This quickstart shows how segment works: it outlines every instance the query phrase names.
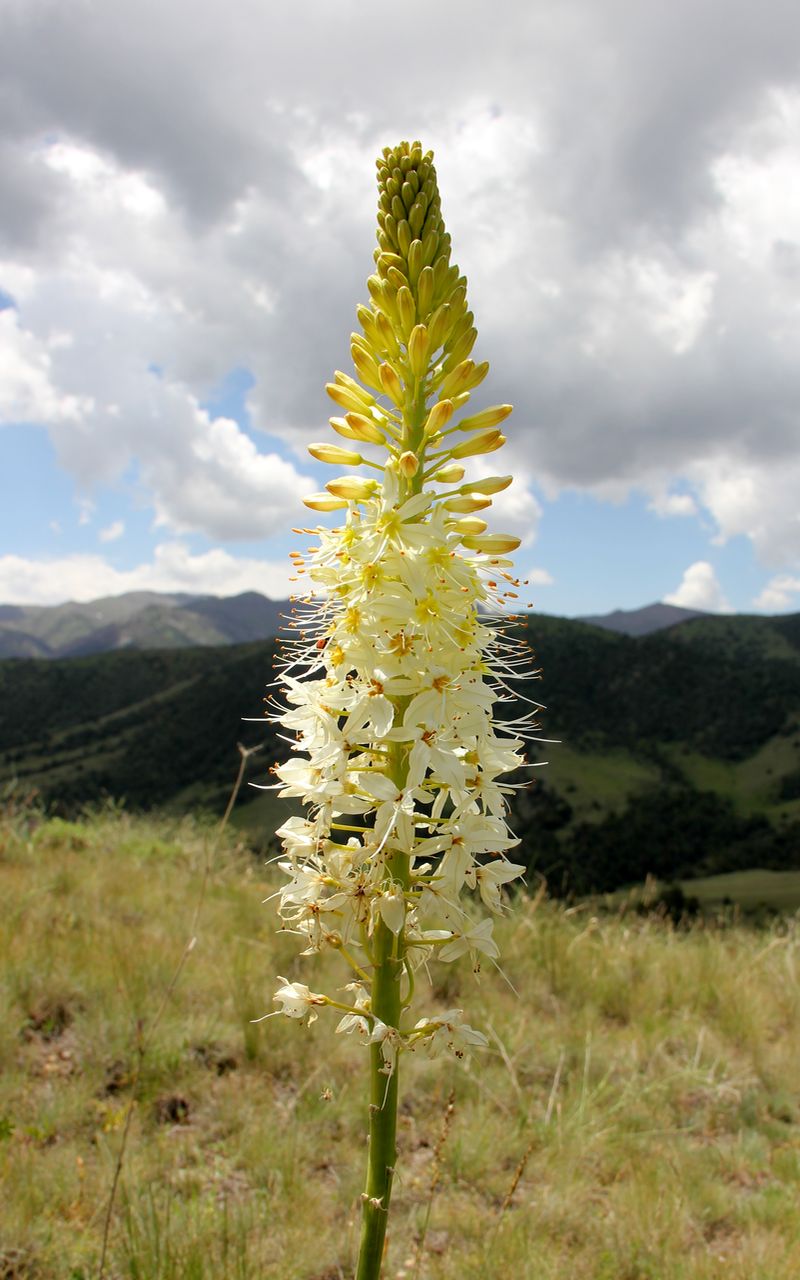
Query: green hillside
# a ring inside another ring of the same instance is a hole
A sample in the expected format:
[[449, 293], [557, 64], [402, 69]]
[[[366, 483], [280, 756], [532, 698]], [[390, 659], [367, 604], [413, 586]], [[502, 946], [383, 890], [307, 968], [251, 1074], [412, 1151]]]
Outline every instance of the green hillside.
[[[538, 758], [549, 763], [514, 795], [514, 820], [529, 867], [546, 876], [552, 891], [611, 890], [653, 874], [664, 880], [729, 873], [756, 866], [776, 870], [800, 867], [800, 615], [778, 618], [699, 618], [638, 639], [565, 619], [534, 617], [526, 625], [543, 677], [521, 688], [522, 693], [549, 705], [542, 717], [542, 736], [560, 741], [541, 747]], [[68, 660], [17, 659], [0, 662], [0, 784], [39, 792], [52, 811], [68, 814], [105, 795], [135, 808], [220, 809], [238, 765], [237, 742], [263, 749], [248, 761], [248, 781], [268, 782], [267, 767], [287, 749], [268, 724], [244, 724], [241, 717], [261, 717], [275, 653], [273, 643], [154, 651], [124, 651]], [[271, 793], [246, 788], [237, 820], [265, 844], [286, 809]]]

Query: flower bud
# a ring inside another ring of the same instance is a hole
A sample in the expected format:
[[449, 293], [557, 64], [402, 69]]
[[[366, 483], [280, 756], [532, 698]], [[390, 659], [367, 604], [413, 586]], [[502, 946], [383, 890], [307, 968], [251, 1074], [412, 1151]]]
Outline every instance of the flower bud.
[[470, 360], [466, 360], [448, 373], [440, 385], [439, 390], [439, 396], [449, 396], [453, 393], [457, 393], [467, 388], [468, 381], [475, 367], [474, 362]]
[[454, 497], [445, 501], [443, 504], [446, 510], [458, 513], [469, 513], [481, 510], [491, 506], [491, 499], [475, 495], [466, 495], [459, 497]]
[[315, 443], [308, 446], [308, 451], [310, 455], [320, 461], [332, 464], [358, 466], [364, 461], [359, 453], [328, 443]]
[[466, 537], [484, 534], [488, 527], [487, 522], [480, 517], [472, 515], [473, 516], [464, 516], [454, 522], [456, 527], [463, 535], [461, 540], [466, 545]]
[[515, 550], [520, 546], [521, 539], [511, 535], [501, 534], [485, 535], [469, 536], [462, 538], [463, 545], [469, 549], [493, 555], [502, 555]]
[[431, 223], [423, 228], [423, 233], [422, 237], [423, 245], [423, 260], [426, 266], [432, 266], [440, 251], [440, 247], [441, 238], [438, 230]]
[[496, 428], [487, 429], [464, 441], [450, 450], [451, 458], [458, 459], [494, 451], [502, 446], [506, 441], [506, 437]]
[[387, 271], [389, 267], [394, 267], [402, 272], [405, 271], [405, 260], [399, 255], [389, 251], [383, 251], [378, 258], [377, 265], [380, 273], [383, 274]]
[[423, 264], [422, 259], [423, 249], [422, 242], [418, 239], [414, 239], [409, 247], [408, 260], [408, 272], [409, 282], [412, 288], [416, 286]]
[[434, 310], [428, 322], [429, 344], [431, 352], [435, 351], [442, 346], [449, 328], [450, 320], [450, 309], [448, 304], [443, 303]]
[[[385, 444], [385, 439], [372, 418], [356, 412], [347, 413], [344, 420], [349, 430], [349, 438], [377, 444]], [[330, 420], [333, 426], [333, 419]]]
[[395, 358], [399, 357], [400, 351], [400, 347], [388, 316], [382, 311], [378, 311], [376, 315], [376, 325], [377, 331], [385, 349], [391, 358]]
[[348, 507], [347, 502], [341, 499], [324, 492], [319, 492], [303, 497], [302, 502], [310, 509], [321, 512], [327, 512]]
[[439, 483], [448, 484], [446, 485], [457, 483], [464, 478], [465, 468], [457, 464], [452, 464], [439, 470], [433, 478]]
[[343, 498], [352, 501], [362, 501], [371, 497], [377, 488], [377, 481], [368, 480], [358, 476], [345, 475], [327, 483], [325, 487], [329, 493], [339, 498]]
[[356, 435], [354, 431], [348, 424], [345, 418], [337, 417], [330, 417], [329, 422], [333, 430], [343, 437], [351, 440], [360, 439], [361, 437]]
[[419, 461], [417, 455], [411, 451], [405, 451], [400, 457], [398, 461], [398, 467], [400, 472], [404, 477], [409, 479], [416, 475], [419, 469]]
[[439, 433], [451, 418], [454, 411], [452, 400], [444, 399], [435, 404], [430, 411], [423, 427], [423, 433], [425, 437], [430, 437]]
[[371, 349], [379, 351], [382, 349], [382, 343], [380, 338], [376, 321], [376, 313], [364, 304], [359, 304], [357, 308], [357, 316], [364, 332], [366, 341]]
[[411, 229], [408, 222], [405, 218], [405, 210], [397, 221], [397, 236], [398, 244], [402, 254], [407, 256], [412, 239]]
[[464, 431], [475, 430], [480, 430], [498, 425], [506, 419], [513, 411], [513, 406], [507, 404], [505, 405], [493, 406], [462, 420], [459, 424], [459, 429]]
[[330, 398], [344, 408], [361, 412], [367, 411], [376, 400], [372, 396], [352, 380], [352, 385], [345, 385], [338, 382], [326, 384], [326, 390]]
[[454, 368], [469, 356], [477, 339], [477, 332], [474, 327], [470, 327], [457, 341], [453, 347], [448, 357], [445, 367], [449, 371], [448, 366]]
[[412, 331], [408, 343], [408, 356], [412, 372], [417, 379], [424, 376], [427, 370], [428, 360], [428, 333], [425, 324], [417, 324]]
[[505, 476], [496, 476], [473, 482], [462, 486], [462, 492], [479, 493], [488, 495], [497, 493], [509, 487], [513, 480], [511, 475]]
[[395, 370], [387, 361], [379, 365], [379, 376], [382, 389], [396, 405], [401, 408], [404, 404], [404, 396], [402, 384]]
[[351, 342], [351, 354], [355, 368], [363, 382], [377, 391], [381, 390], [378, 372], [378, 363], [374, 356], [357, 342]]
[[401, 330], [404, 340], [408, 340], [416, 322], [416, 310], [411, 290], [404, 284], [397, 292], [397, 306]]
[[430, 311], [433, 298], [434, 279], [432, 267], [426, 265], [421, 270], [416, 284], [418, 311], [421, 318], [426, 318]]

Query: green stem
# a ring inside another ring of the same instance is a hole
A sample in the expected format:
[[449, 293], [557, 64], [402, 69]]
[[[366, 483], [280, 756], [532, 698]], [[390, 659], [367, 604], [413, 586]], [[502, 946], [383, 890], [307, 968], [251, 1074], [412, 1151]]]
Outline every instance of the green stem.
[[[363, 1201], [362, 1229], [356, 1280], [377, 1280], [380, 1276], [396, 1156], [396, 1138], [398, 1087], [398, 1063], [396, 1059], [392, 1075], [387, 1078], [381, 1044], [370, 1046], [370, 1113], [368, 1169]], [[400, 977], [403, 962], [397, 956], [397, 939], [382, 921], [376, 927], [374, 938], [375, 960], [372, 989], [372, 1013], [389, 1027], [398, 1027], [400, 1019]]]
[[[380, 1280], [393, 1178], [397, 1154], [396, 1144], [399, 1052], [391, 1075], [387, 1077], [381, 1044], [370, 1045], [370, 1103], [369, 1148], [366, 1184], [362, 1199], [362, 1232], [355, 1280]], [[371, 993], [371, 1013], [388, 1027], [399, 1029], [402, 1011], [401, 980], [405, 967], [405, 951], [403, 930], [397, 937], [380, 919], [373, 934], [373, 969]], [[415, 477], [401, 485], [401, 500], [421, 490], [423, 479], [424, 447], [422, 428], [426, 414], [423, 383], [421, 379], [411, 388], [404, 414], [401, 447], [421, 453], [419, 471]], [[410, 857], [396, 850], [387, 857], [387, 880], [401, 886], [405, 893], [410, 887]], [[387, 772], [402, 790], [407, 778], [409, 744], [393, 743]], [[407, 699], [399, 698], [395, 700], [395, 723], [401, 723]]]

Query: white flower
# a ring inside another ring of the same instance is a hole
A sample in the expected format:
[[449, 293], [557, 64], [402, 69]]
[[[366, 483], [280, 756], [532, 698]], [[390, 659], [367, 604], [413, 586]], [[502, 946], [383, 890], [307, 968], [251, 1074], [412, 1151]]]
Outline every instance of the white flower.
[[491, 958], [496, 958], [500, 955], [499, 949], [492, 936], [493, 930], [493, 921], [489, 917], [463, 931], [454, 931], [450, 942], [440, 949], [439, 956], [442, 961], [450, 962], [469, 951], [475, 961], [475, 952], [481, 952]]
[[370, 1044], [380, 1044], [382, 1054], [384, 1061], [383, 1073], [389, 1076], [393, 1074], [399, 1049], [403, 1046], [403, 1038], [396, 1028], [388, 1026], [379, 1019], [375, 1017], [369, 1040]]
[[462, 1009], [452, 1009], [427, 1019], [422, 1019], [416, 1023], [413, 1034], [418, 1035], [423, 1042], [430, 1057], [442, 1052], [448, 1052], [461, 1059], [470, 1048], [477, 1047], [485, 1048], [488, 1044], [487, 1038], [483, 1034], [462, 1021], [463, 1013]]
[[378, 909], [384, 922], [394, 935], [398, 935], [404, 926], [406, 915], [406, 906], [404, 894], [399, 888], [393, 887], [389, 892], [381, 894], [376, 900]]
[[500, 896], [500, 886], [506, 884], [525, 873], [525, 865], [511, 863], [502, 858], [490, 863], [474, 864], [466, 874], [466, 882], [470, 888], [479, 888], [481, 899], [490, 910], [498, 914], [502, 912], [503, 908]]
[[279, 976], [279, 981], [283, 984], [276, 992], [272, 1001], [281, 1005], [280, 1012], [291, 1018], [304, 1021], [309, 1025], [318, 1017], [314, 1006], [324, 1005], [328, 1003], [327, 996], [311, 992], [306, 985], [296, 982], [290, 982]]

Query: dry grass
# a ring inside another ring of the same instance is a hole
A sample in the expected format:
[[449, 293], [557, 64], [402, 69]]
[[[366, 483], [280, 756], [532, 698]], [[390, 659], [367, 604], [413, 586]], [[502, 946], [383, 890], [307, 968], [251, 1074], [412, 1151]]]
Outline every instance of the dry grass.
[[[500, 931], [506, 972], [520, 998], [489, 968], [477, 986], [468, 970], [438, 969], [435, 1000], [464, 1004], [470, 1021], [491, 1031], [493, 1047], [469, 1072], [413, 1058], [403, 1065], [399, 1168], [386, 1278], [412, 1274], [415, 1238], [426, 1220], [436, 1147], [451, 1087], [456, 1100], [419, 1270], [420, 1280], [505, 1276], [582, 1280], [787, 1280], [800, 1274], [800, 1136], [797, 1064], [800, 1054], [799, 935], [793, 922], [766, 931], [702, 928], [676, 932], [658, 920], [605, 919], [523, 899]], [[216, 855], [194, 949], [146, 1054], [110, 1236], [108, 1275], [118, 1280], [342, 1280], [352, 1275], [364, 1142], [365, 1057], [357, 1045], [333, 1036], [323, 1017], [310, 1032], [278, 1017], [256, 1026], [250, 1020], [268, 1011], [275, 973], [326, 984], [314, 964], [296, 960], [294, 939], [276, 936], [266, 872], [232, 841]], [[75, 824], [36, 821], [23, 813], [0, 826], [0, 1002], [0, 1280], [89, 1279], [97, 1274], [104, 1213], [141, 1039], [186, 944], [206, 854], [206, 835], [197, 827], [110, 814]]]

